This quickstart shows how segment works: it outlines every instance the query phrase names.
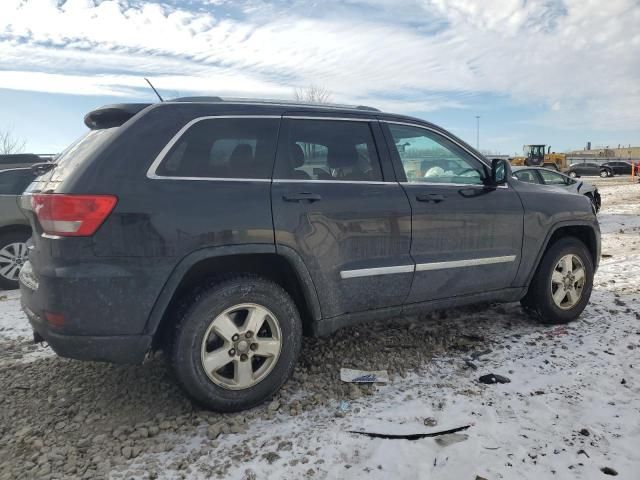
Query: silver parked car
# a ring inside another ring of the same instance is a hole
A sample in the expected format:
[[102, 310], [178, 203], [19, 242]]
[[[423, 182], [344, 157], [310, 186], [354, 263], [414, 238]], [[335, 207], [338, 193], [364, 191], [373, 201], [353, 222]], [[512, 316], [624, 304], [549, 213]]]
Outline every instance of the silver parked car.
[[14, 168], [0, 171], [0, 287], [6, 289], [18, 289], [18, 276], [23, 265], [27, 258], [27, 249], [26, 242], [31, 235], [31, 229], [28, 221], [18, 206], [18, 198], [33, 179], [34, 175], [30, 168]]
[[601, 206], [601, 198], [597, 188], [593, 185], [549, 169], [536, 167], [516, 167], [512, 167], [514, 177], [523, 182], [540, 184], [558, 187], [587, 196], [591, 201], [597, 213]]

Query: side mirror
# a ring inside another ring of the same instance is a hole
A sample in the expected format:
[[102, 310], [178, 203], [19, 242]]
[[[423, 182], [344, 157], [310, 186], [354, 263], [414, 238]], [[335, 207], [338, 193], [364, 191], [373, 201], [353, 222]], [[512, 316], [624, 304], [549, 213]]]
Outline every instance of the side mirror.
[[491, 173], [489, 181], [489, 186], [493, 187], [506, 184], [508, 176], [513, 176], [510, 163], [504, 159], [493, 159], [491, 165]]

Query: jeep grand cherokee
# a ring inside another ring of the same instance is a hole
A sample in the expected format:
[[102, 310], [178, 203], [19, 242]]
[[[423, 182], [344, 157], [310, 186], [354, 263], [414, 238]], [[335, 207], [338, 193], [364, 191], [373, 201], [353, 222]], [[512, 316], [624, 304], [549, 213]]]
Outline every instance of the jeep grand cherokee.
[[20, 201], [33, 227], [29, 258], [20, 275], [23, 307], [39, 339], [45, 339], [59, 355], [78, 359], [141, 363], [152, 350], [165, 349], [181, 386], [196, 402], [222, 412], [252, 407], [274, 394], [290, 375], [300, 351], [302, 335], [322, 335], [359, 322], [481, 302], [520, 302], [536, 319], [548, 323], [568, 322], [580, 315], [589, 300], [600, 247], [598, 222], [587, 197], [516, 180], [504, 160], [487, 161], [480, 153], [445, 130], [422, 120], [361, 107], [189, 98], [154, 104], [125, 104], [102, 107], [84, 117], [90, 131], [62, 154], [53, 168], [37, 177]]

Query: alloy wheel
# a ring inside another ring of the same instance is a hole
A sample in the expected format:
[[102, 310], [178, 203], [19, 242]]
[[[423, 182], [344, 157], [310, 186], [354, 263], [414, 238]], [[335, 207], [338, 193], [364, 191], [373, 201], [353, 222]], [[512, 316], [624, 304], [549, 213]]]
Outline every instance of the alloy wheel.
[[564, 310], [572, 309], [580, 300], [586, 281], [586, 270], [582, 261], [577, 255], [571, 254], [567, 254], [558, 261], [553, 271], [551, 278], [551, 291], [553, 300], [556, 306]]
[[201, 364], [209, 379], [217, 385], [229, 390], [240, 390], [250, 388], [266, 378], [276, 364], [282, 349], [282, 334], [278, 320], [274, 314], [264, 306], [252, 303], [246, 303], [230, 307], [213, 319], [206, 331], [201, 344]]
[[24, 264], [28, 258], [28, 249], [26, 243], [16, 242], [4, 246], [0, 251], [0, 276], [11, 281], [18, 281], [19, 274]]

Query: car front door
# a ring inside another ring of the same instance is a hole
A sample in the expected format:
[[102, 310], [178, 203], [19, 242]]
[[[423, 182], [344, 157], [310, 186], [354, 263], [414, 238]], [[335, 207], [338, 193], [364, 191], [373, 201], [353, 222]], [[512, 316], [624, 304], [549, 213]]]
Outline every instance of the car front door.
[[405, 194], [394, 175], [379, 124], [374, 118], [356, 117], [300, 117], [285, 115], [282, 122], [272, 188], [272, 200], [276, 247], [280, 252], [295, 251], [309, 271], [318, 294], [323, 317], [333, 317], [341, 314], [402, 305], [409, 292], [414, 268], [410, 253], [411, 231], [411, 209]]
[[538, 173], [539, 173], [545, 185], [558, 186], [565, 187], [569, 185], [568, 181], [569, 179], [565, 176], [555, 172], [548, 170], [544, 169], [540, 169]]
[[497, 188], [488, 188], [483, 184], [488, 170], [476, 156], [447, 134], [429, 127], [388, 121], [382, 124], [397, 171], [412, 207], [412, 235], [411, 254], [416, 264], [416, 271], [407, 304], [503, 289], [511, 286], [517, 272], [521, 255], [523, 223], [523, 207], [517, 194], [508, 184]]

